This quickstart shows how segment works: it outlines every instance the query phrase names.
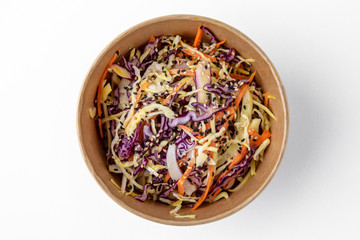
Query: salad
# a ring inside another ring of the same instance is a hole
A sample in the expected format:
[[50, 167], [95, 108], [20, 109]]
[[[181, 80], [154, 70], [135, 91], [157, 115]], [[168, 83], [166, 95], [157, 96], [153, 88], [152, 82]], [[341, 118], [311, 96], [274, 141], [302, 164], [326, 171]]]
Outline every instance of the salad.
[[177, 212], [183, 205], [195, 210], [205, 202], [211, 203], [223, 198], [228, 198], [229, 194], [241, 188], [256, 172], [256, 167], [263, 158], [265, 150], [270, 143], [270, 117], [276, 119], [268, 107], [270, 98], [274, 98], [268, 93], [263, 93], [254, 79], [256, 72], [250, 70], [253, 59], [242, 57], [232, 48], [224, 47], [226, 40], [220, 42], [207, 27], [199, 26], [194, 40], [188, 42], [180, 36], [151, 36], [147, 44], [141, 49], [132, 48], [127, 56], [119, 56], [119, 50], [113, 55], [100, 80], [94, 108], [89, 109], [90, 116], [97, 120], [100, 135], [104, 144], [109, 171], [119, 176], [119, 182], [112, 179], [112, 183], [124, 194], [134, 196], [138, 201], [152, 200], [171, 205], [175, 207], [170, 213], [178, 217], [194, 218], [195, 215], [181, 215]]

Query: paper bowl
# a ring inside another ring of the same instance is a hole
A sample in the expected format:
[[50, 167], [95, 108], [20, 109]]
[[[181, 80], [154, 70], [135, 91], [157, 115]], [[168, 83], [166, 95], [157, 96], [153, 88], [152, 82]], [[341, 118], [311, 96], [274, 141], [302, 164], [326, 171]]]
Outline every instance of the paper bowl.
[[[284, 152], [288, 130], [288, 113], [285, 92], [278, 75], [272, 63], [262, 50], [251, 40], [238, 30], [219, 21], [204, 17], [189, 15], [170, 15], [149, 20], [132, 27], [115, 38], [100, 54], [91, 67], [84, 81], [81, 91], [78, 105], [77, 126], [79, 140], [84, 159], [92, 175], [104, 191], [118, 204], [132, 213], [149, 220], [160, 223], [174, 225], [193, 225], [206, 223], [221, 219], [236, 212], [244, 207], [263, 191], [277, 170]], [[124, 195], [111, 183], [111, 179], [116, 180], [119, 184], [120, 180], [116, 175], [110, 173], [107, 168], [105, 155], [96, 126], [95, 121], [89, 117], [88, 109], [93, 106], [100, 78], [107, 64], [116, 50], [120, 47], [120, 55], [128, 53], [130, 47], [139, 47], [146, 43], [151, 35], [155, 36], [160, 34], [173, 35], [177, 34], [190, 40], [194, 38], [199, 25], [207, 26], [220, 40], [227, 39], [226, 45], [233, 48], [242, 55], [256, 60], [252, 67], [257, 73], [255, 79], [265, 92], [270, 92], [277, 100], [271, 100], [270, 107], [278, 121], [271, 120], [271, 143], [265, 154], [264, 160], [258, 166], [256, 175], [251, 178], [244, 187], [230, 195], [229, 199], [223, 199], [211, 204], [204, 204], [194, 212], [185, 207], [178, 213], [185, 214], [196, 214], [196, 219], [178, 219], [168, 213], [175, 207], [152, 201], [140, 202], [133, 197]]]

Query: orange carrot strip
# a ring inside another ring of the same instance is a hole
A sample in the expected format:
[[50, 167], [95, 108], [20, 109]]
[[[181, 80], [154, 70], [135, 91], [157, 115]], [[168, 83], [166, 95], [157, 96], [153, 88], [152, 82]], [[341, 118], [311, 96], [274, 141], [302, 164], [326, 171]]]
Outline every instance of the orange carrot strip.
[[98, 121], [99, 129], [101, 138], [103, 138], [102, 122], [101, 118], [99, 118]]
[[167, 183], [170, 178], [170, 176], [169, 172], [168, 172], [164, 179], [164, 183]]
[[184, 86], [190, 79], [189, 77], [188, 79], [179, 84], [174, 90], [173, 88], [173, 91], [169, 94], [167, 98], [162, 101], [162, 105], [164, 105], [168, 103], [173, 95], [175, 95], [175, 93], [179, 91], [183, 85]]
[[256, 73], [256, 71], [250, 76], [249, 81], [249, 83], [248, 84], [244, 84], [238, 94], [235, 100], [234, 104], [235, 110], [236, 110], [240, 103], [248, 88], [248, 87], [254, 78], [254, 77]]
[[196, 73], [192, 70], [176, 69], [172, 69], [169, 71], [171, 75], [175, 75], [177, 74], [187, 76], [194, 76], [195, 74]]
[[[179, 125], [177, 126], [188, 132], [193, 133], [195, 132], [191, 129], [191, 128], [184, 125]], [[198, 135], [195, 136], [196, 138], [200, 140], [204, 138], [198, 134]]]
[[[224, 114], [224, 112], [224, 111], [217, 112], [215, 115], [215, 122], [217, 121], [221, 121], [224, 117], [225, 119], [226, 114], [225, 114], [226, 113], [230, 115], [234, 113], [235, 113], [235, 111], [234, 107], [230, 106], [230, 107], [226, 109]], [[206, 129], [210, 129], [211, 125], [210, 126], [210, 122], [209, 122], [205, 124], [206, 128]]]
[[259, 138], [261, 135], [253, 129], [250, 129], [249, 132], [250, 135], [254, 137], [250, 140], [253, 140], [253, 138]]
[[141, 127], [140, 130], [138, 140], [138, 141], [141, 145], [143, 142], [143, 130], [145, 125], [147, 125], [147, 122], [144, 122]]
[[225, 43], [227, 41], [225, 40], [222, 41], [217, 43], [216, 45], [210, 54], [211, 55], [213, 55], [215, 52], [220, 46], [221, 45]]
[[144, 83], [140, 86], [140, 87], [137, 93], [136, 97], [136, 101], [134, 106], [136, 106], [136, 105], [140, 100], [142, 93], [141, 91], [146, 89], [146, 88], [152, 83], [148, 81]]
[[155, 41], [155, 37], [152, 35], [149, 40], [149, 43], [151, 43]]
[[207, 182], [207, 184], [204, 192], [200, 198], [191, 210], [194, 210], [199, 207], [206, 198], [207, 196], [213, 181], [214, 176], [213, 175], [214, 166], [212, 165], [210, 165], [209, 168], [209, 174], [208, 172], [209, 176]]
[[198, 26], [198, 28], [196, 36], [194, 42], [193, 47], [198, 48], [200, 44], [202, 37], [204, 30], [203, 32], [202, 26]]
[[[186, 154], [184, 157], [177, 161], [179, 167], [181, 167], [183, 163], [185, 163], [187, 160]], [[169, 178], [170, 180], [170, 176], [169, 172], [168, 172], [164, 179], [165, 184], [167, 181], [168, 183]]]
[[264, 103], [265, 107], [269, 108], [268, 107], [269, 105], [269, 97], [270, 93], [268, 92], [265, 93]]
[[[201, 55], [188, 49], [182, 49], [182, 53], [183, 52], [188, 55], [195, 58], [201, 58]], [[204, 56], [208, 58], [213, 62], [216, 62], [216, 58], [213, 56], [203, 53]], [[223, 61], [222, 59], [220, 62]]]
[[230, 77], [231, 77], [238, 80], [241, 79], [247, 79], [250, 77], [248, 76], [239, 74], [231, 73], [230, 72]]
[[177, 182], [178, 190], [180, 194], [180, 195], [184, 195], [184, 189], [183, 185], [185, 181], [188, 177], [190, 173], [195, 162], [195, 158], [192, 158], [190, 161], [190, 162], [187, 168], [186, 169], [186, 170], [182, 176]]
[[179, 167], [180, 167], [187, 162], [187, 156], [185, 155], [184, 157], [177, 161]]
[[257, 138], [257, 140], [253, 142], [255, 144], [253, 145], [259, 146], [267, 139], [271, 137], [271, 133], [269, 131], [265, 130], [261, 135], [261, 136]]
[[[246, 75], [236, 74], [234, 73], [230, 73], [230, 77], [231, 77], [238, 80], [241, 79], [247, 79], [250, 77]], [[212, 76], [217, 78], [221, 77], [219, 75], [219, 72], [214, 72], [211, 74], [213, 74]]]

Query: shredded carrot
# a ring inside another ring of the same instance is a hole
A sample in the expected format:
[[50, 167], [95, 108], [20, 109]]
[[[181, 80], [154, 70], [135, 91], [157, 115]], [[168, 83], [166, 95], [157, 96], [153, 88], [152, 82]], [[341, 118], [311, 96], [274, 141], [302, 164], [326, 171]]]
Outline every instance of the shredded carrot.
[[[235, 111], [234, 107], [231, 106], [225, 110], [225, 114], [224, 111], [220, 111], [215, 114], [215, 122], [220, 121], [228, 115], [230, 115], [234, 113], [235, 113]], [[211, 123], [209, 122], [205, 124], [206, 128], [206, 129], [210, 129], [211, 125]]]
[[155, 41], [155, 37], [152, 35], [149, 40], [149, 43], [151, 43]]
[[268, 92], [266, 92], [265, 95], [264, 99], [264, 103], [265, 107], [267, 107], [268, 109], [269, 103], [269, 97], [270, 93]]
[[187, 162], [187, 156], [185, 155], [184, 157], [177, 161], [179, 167], [180, 167]]
[[176, 74], [180, 75], [189, 76], [194, 76], [195, 74], [196, 73], [192, 70], [176, 69], [172, 69], [169, 71], [171, 75], [176, 75]]
[[266, 130], [257, 138], [258, 139], [254, 141], [254, 145], [259, 146], [267, 139], [271, 137], [271, 133], [267, 130]]
[[250, 75], [249, 82], [248, 84], [244, 84], [238, 94], [235, 100], [234, 104], [235, 106], [234, 105], [235, 110], [237, 109], [240, 103], [248, 88], [248, 87], [254, 78], [254, 77], [256, 73], [256, 71], [254, 71], [254, 72], [251, 76]]
[[233, 120], [235, 113], [232, 113], [226, 120], [222, 127], [220, 128], [225, 128], [225, 132], [227, 130], [229, 126], [229, 122], [231, 122]]
[[180, 194], [180, 195], [184, 195], [184, 189], [183, 185], [185, 181], [188, 177], [190, 173], [195, 162], [195, 158], [192, 158], [190, 161], [190, 162], [181, 178], [177, 181], [178, 190]]
[[[187, 156], [185, 155], [184, 157], [177, 161], [179, 167], [183, 166], [181, 165], [184, 164], [186, 161], [187, 163]], [[165, 177], [164, 180], [165, 183], [168, 182], [169, 178], [170, 180], [170, 176], [169, 172], [168, 172]]]
[[[193, 134], [195, 133], [191, 128], [184, 125], [178, 125], [178, 127], [182, 128], [184, 130]], [[198, 134], [195, 136], [195, 137], [200, 140], [204, 138]]]
[[[231, 75], [229, 76], [237, 80], [243, 79], [247, 79], [250, 77], [246, 75], [237, 74], [233, 73], [228, 74]], [[219, 75], [219, 72], [216, 72], [216, 71], [211, 74], [213, 74], [212, 76], [217, 78], [221, 77]]]
[[164, 179], [164, 183], [167, 183], [170, 178], [170, 176], [169, 172], [168, 172]]
[[133, 154], [131, 154], [132, 155], [128, 158], [127, 162], [128, 160], [129, 162], [133, 161]]
[[204, 30], [203, 32], [202, 26], [198, 26], [198, 28], [196, 36], [194, 42], [193, 47], [198, 48], [199, 48], [199, 47], [202, 37]]
[[143, 91], [152, 83], [148, 81], [147, 81], [143, 83], [140, 87], [137, 93], [136, 97], [136, 101], [134, 105], [135, 107], [137, 104], [140, 100], [142, 94], [142, 90]]
[[253, 129], [250, 129], [249, 132], [250, 135], [254, 137], [250, 140], [253, 140], [253, 138], [259, 138], [261, 135]]
[[[188, 49], [184, 49], [186, 48], [182, 49], [182, 53], [183, 52], [188, 55], [195, 58], [201, 58], [201, 55]], [[213, 62], [216, 62], [216, 58], [213, 56], [203, 53], [203, 55], [209, 59]]]
[[200, 198], [191, 210], [194, 210], [199, 207], [206, 198], [207, 196], [213, 181], [214, 176], [213, 175], [214, 166], [212, 165], [210, 165], [208, 169], [209, 169], [209, 176], [207, 180], [207, 184], [204, 192]]
[[248, 76], [239, 74], [231, 73], [230, 72], [230, 77], [231, 77], [238, 80], [241, 79], [247, 79], [250, 77]]
[[162, 105], [164, 105], [166, 104], [170, 101], [171, 97], [175, 95], [175, 93], [179, 91], [191, 78], [189, 78], [185, 80], [181, 83], [175, 88], [173, 90], [168, 96], [167, 98], [162, 101]]
[[176, 55], [180, 58], [182, 58], [184, 56], [183, 52], [180, 52]]
[[215, 52], [220, 46], [221, 45], [225, 43], [227, 41], [225, 40], [222, 41], [217, 43], [216, 45], [210, 54], [211, 55], [213, 55]]
[[100, 134], [101, 138], [103, 138], [102, 122], [101, 118], [98, 118], [98, 122]]
[[138, 140], [138, 141], [141, 145], [143, 142], [143, 130], [145, 125], [149, 125], [149, 123], [147, 123], [146, 121], [140, 124], [142, 124], [140, 127], [139, 135]]

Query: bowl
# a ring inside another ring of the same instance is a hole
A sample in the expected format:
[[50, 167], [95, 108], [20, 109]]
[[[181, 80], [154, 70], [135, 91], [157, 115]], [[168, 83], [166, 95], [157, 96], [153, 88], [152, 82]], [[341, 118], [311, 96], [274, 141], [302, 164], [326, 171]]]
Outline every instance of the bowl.
[[[288, 130], [288, 118], [287, 103], [284, 88], [272, 63], [262, 50], [251, 40], [238, 30], [226, 24], [216, 20], [204, 17], [191, 15], [170, 15], [149, 20], [132, 27], [115, 38], [99, 55], [91, 67], [84, 81], [79, 98], [77, 118], [77, 128], [80, 145], [85, 161], [91, 173], [104, 191], [118, 204], [129, 211], [141, 217], [155, 222], [172, 225], [193, 225], [206, 223], [221, 219], [234, 213], [246, 206], [262, 192], [274, 175], [279, 166], [286, 145]], [[133, 197], [124, 195], [112, 184], [111, 179], [121, 182], [119, 178], [109, 172], [106, 166], [106, 160], [104, 151], [96, 125], [95, 121], [89, 117], [88, 109], [94, 106], [94, 100], [101, 75], [116, 50], [120, 47], [120, 55], [128, 53], [130, 47], [138, 47], [146, 43], [151, 35], [155, 36], [160, 34], [173, 35], [178, 34], [189, 39], [194, 39], [199, 24], [208, 27], [219, 39], [227, 39], [226, 45], [230, 46], [243, 56], [250, 57], [256, 60], [251, 69], [257, 71], [255, 79], [265, 92], [270, 92], [277, 100], [271, 100], [270, 107], [278, 121], [271, 120], [271, 143], [265, 154], [264, 160], [258, 166], [256, 174], [241, 189], [232, 193], [228, 199], [223, 199], [211, 204], [204, 204], [194, 212], [185, 207], [180, 210], [180, 214], [196, 214], [196, 219], [184, 219], [176, 218], [168, 213], [175, 207], [152, 201], [140, 202]]]

